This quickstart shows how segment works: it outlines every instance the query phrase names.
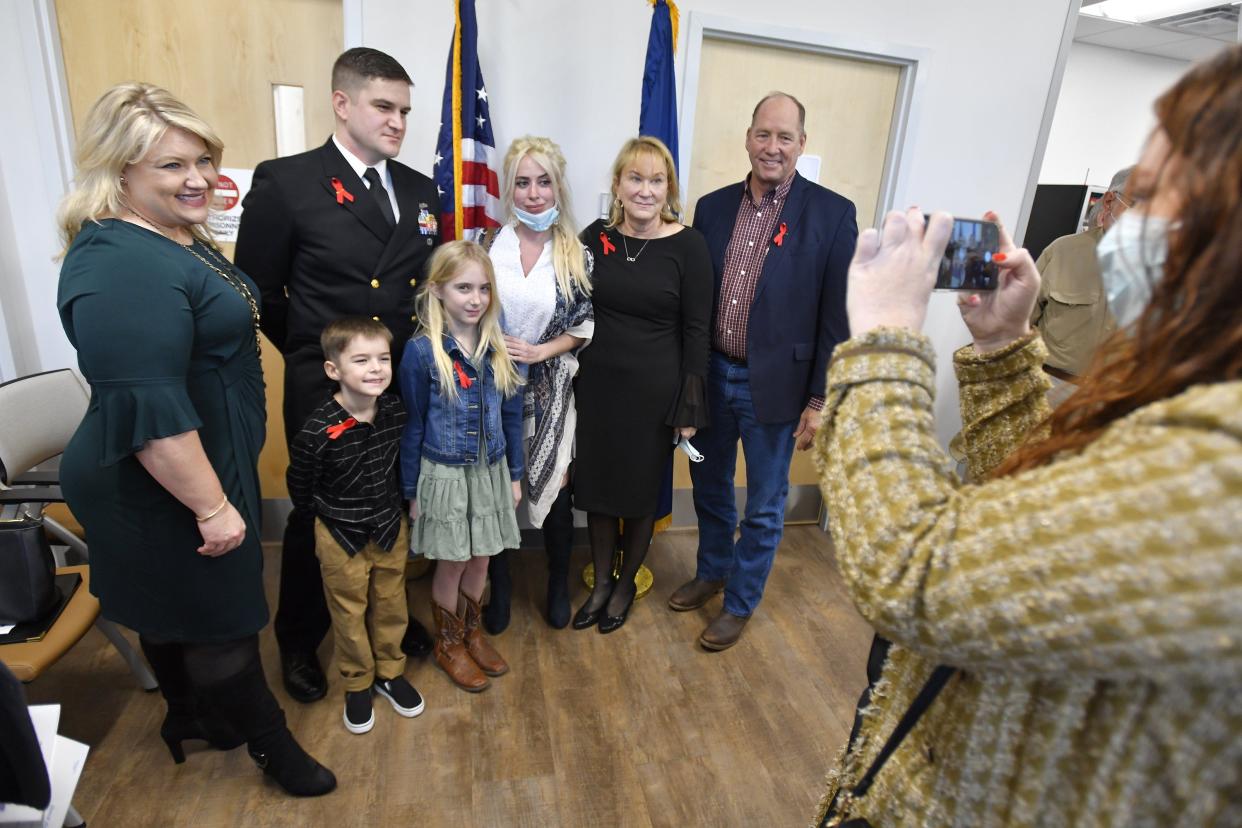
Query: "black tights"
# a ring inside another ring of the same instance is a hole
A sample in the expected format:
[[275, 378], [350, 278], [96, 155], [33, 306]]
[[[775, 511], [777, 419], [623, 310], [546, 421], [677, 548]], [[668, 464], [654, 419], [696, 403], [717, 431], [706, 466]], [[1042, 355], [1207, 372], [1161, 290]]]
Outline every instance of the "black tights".
[[[596, 611], [607, 601], [606, 613], [613, 616], [620, 615], [632, 598], [636, 589], [634, 580], [650, 546], [654, 525], [654, 515], [624, 519], [624, 533], [622, 537], [619, 517], [588, 512], [588, 532], [592, 553], [595, 576], [595, 585], [586, 605], [588, 611]], [[613, 560], [619, 541], [622, 551], [621, 569], [613, 585]]]
[[[184, 679], [190, 687], [203, 688], [234, 678], [259, 659], [258, 636], [254, 635], [230, 641], [209, 643], [164, 641], [147, 635], [140, 635], [140, 645], [155, 669], [169, 673], [168, 678], [175, 680]], [[154, 667], [157, 661], [161, 663], [161, 667]], [[160, 677], [162, 685], [164, 678]]]
[[167, 641], [142, 635], [140, 643], [159, 681], [172, 716], [198, 718], [206, 711], [224, 720], [255, 750], [262, 752], [278, 749], [292, 742], [285, 725], [284, 714], [266, 682], [259, 653], [258, 635], [253, 635], [230, 641], [208, 643]]

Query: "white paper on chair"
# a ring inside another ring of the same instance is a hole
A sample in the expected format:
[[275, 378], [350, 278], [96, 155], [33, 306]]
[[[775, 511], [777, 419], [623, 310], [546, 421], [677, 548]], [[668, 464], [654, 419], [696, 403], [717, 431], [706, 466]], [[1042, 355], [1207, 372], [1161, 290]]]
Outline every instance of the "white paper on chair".
[[43, 828], [59, 828], [63, 826], [89, 750], [88, 745], [57, 735], [55, 739], [53, 762], [49, 765], [51, 782], [52, 796], [51, 802], [43, 817]]
[[28, 705], [28, 710], [43, 757], [44, 763], [50, 774], [60, 714], [60, 705]]
[[49, 807], [44, 811], [20, 805], [0, 804], [0, 824], [8, 828], [59, 828], [63, 825], [89, 749], [88, 746], [56, 734], [60, 713], [60, 705], [35, 705], [28, 708], [45, 765], [49, 770], [52, 796]]

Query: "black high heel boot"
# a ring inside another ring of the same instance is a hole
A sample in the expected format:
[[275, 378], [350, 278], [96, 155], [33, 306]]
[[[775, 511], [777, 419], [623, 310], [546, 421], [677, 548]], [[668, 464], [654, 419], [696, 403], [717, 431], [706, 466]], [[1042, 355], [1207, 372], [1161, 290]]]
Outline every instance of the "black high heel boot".
[[573, 536], [573, 518], [569, 489], [567, 485], [560, 491], [543, 523], [543, 530], [548, 562], [548, 580], [546, 604], [546, 621], [552, 628], [563, 629], [570, 621], [570, 606], [568, 580]]
[[503, 550], [491, 557], [488, 567], [488, 572], [491, 583], [491, 590], [489, 602], [482, 612], [483, 626], [490, 635], [499, 635], [510, 625], [512, 585], [510, 566], [510, 557], [512, 550]]
[[304, 751], [287, 728], [284, 714], [266, 682], [255, 639], [251, 646], [253, 650], [239, 671], [205, 686], [203, 691], [216, 707], [246, 738], [249, 754], [261, 770], [275, 781], [288, 793], [295, 796], [319, 796], [334, 790], [337, 784], [334, 774]]
[[190, 740], [203, 740], [218, 750], [230, 750], [244, 743], [244, 737], [233, 727], [213, 714], [209, 707], [194, 690], [184, 664], [183, 644], [174, 642], [158, 643], [140, 635], [140, 646], [159, 683], [159, 689], [166, 702], [168, 710], [160, 729], [160, 735], [176, 764], [185, 763], [185, 755], [182, 742]]

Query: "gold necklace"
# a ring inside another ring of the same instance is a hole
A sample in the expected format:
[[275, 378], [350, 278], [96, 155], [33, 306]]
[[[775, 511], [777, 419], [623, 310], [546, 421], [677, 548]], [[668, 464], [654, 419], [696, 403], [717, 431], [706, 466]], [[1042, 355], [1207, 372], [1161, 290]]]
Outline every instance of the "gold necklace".
[[243, 279], [235, 273], [232, 264], [211, 245], [203, 244], [204, 248], [219, 265], [223, 265], [223, 269], [194, 250], [193, 246], [196, 240], [191, 231], [191, 243], [184, 244], [168, 236], [158, 224], [139, 212], [130, 205], [125, 206], [135, 216], [144, 222], [158, 234], [182, 248], [219, 275], [246, 301], [249, 309], [256, 342], [256, 350], [261, 356], [260, 314], [256, 300]]
[[220, 253], [211, 246], [204, 243], [203, 247], [218, 264], [212, 262], [195, 250], [192, 243], [188, 245], [178, 244], [198, 260], [222, 277], [246, 302], [249, 309], [256, 342], [256, 352], [261, 355], [260, 316], [258, 305], [251, 291], [242, 278], [234, 272], [232, 264]]

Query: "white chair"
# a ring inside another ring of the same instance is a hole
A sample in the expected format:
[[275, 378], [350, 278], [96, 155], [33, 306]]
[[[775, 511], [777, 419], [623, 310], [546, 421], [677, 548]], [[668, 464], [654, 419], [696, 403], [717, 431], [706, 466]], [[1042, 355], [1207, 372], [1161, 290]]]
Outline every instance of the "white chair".
[[[89, 391], [78, 375], [69, 368], [21, 377], [0, 385], [0, 498], [0, 515], [22, 509], [32, 514], [42, 514], [44, 525], [62, 548], [53, 547], [58, 568], [89, 562], [89, 552], [86, 542], [60, 522], [41, 512], [46, 504], [63, 503], [56, 470], [36, 468], [58, 458], [81, 422], [89, 403]], [[154, 690], [159, 686], [149, 668], [114, 624], [97, 615], [93, 623], [115, 647], [145, 690]], [[87, 580], [85, 576], [79, 589], [85, 589]], [[79, 634], [65, 649], [75, 644]]]

